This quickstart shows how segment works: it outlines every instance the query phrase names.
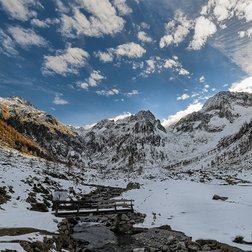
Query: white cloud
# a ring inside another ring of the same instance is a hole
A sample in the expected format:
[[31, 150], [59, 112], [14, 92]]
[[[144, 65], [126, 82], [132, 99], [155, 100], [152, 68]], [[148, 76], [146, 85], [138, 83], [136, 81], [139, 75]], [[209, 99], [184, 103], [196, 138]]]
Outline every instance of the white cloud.
[[114, 88], [110, 90], [99, 90], [95, 92], [99, 95], [106, 96], [111, 96], [119, 94], [121, 92], [117, 89]]
[[56, 6], [56, 10], [61, 13], [67, 13], [71, 10], [60, 0], [54, 0], [54, 2]]
[[251, 0], [209, 0], [207, 4], [208, 5], [203, 6], [201, 13], [203, 15], [213, 15], [219, 23], [225, 21], [234, 17], [245, 20], [247, 22], [248, 22], [252, 21], [252, 4]]
[[139, 58], [143, 56], [146, 52], [146, 50], [140, 45], [133, 42], [129, 42], [129, 43], [122, 44], [118, 46], [115, 48], [109, 48], [104, 52], [99, 51], [94, 53], [95, 57], [98, 57], [100, 61], [104, 63], [108, 62], [112, 62], [115, 56], [119, 58], [122, 57], [135, 58]]
[[133, 42], [129, 42], [118, 46], [114, 49], [113, 50], [113, 51], [116, 56], [122, 57], [124, 56], [130, 58], [139, 58], [143, 56], [146, 52], [146, 50], [141, 46], [140, 45]]
[[46, 28], [50, 26], [45, 22], [45, 21], [34, 18], [34, 19], [31, 20], [31, 24], [34, 26], [41, 28]]
[[217, 30], [216, 25], [211, 21], [203, 16], [200, 16], [200, 17], [196, 19], [196, 23], [195, 26], [193, 39], [190, 44], [189, 47], [190, 49], [197, 50], [201, 49], [205, 44], [208, 38], [212, 36]]
[[[190, 74], [189, 71], [183, 68], [181, 63], [179, 61], [177, 56], [173, 56], [172, 58], [167, 59], [163, 59], [157, 56], [155, 57], [151, 57], [147, 60], [142, 62], [139, 64], [137, 64], [133, 62], [133, 69], [137, 69], [137, 68], [141, 69], [141, 72], [139, 76], [144, 77], [146, 77], [150, 75], [150, 74], [159, 73], [167, 69], [169, 69], [175, 72], [179, 75], [183, 75], [185, 76]], [[189, 75], [188, 78], [190, 77]]]
[[47, 46], [47, 43], [45, 39], [39, 35], [34, 32], [34, 31], [30, 29], [26, 29], [18, 26], [12, 26], [8, 28], [8, 31], [11, 35], [13, 39], [16, 43], [22, 47], [37, 46], [43, 46], [41, 47]]
[[44, 61], [42, 70], [44, 74], [59, 74], [63, 75], [70, 74], [78, 74], [79, 69], [84, 66], [85, 66], [88, 58], [89, 58], [89, 54], [85, 51], [80, 48], [69, 48], [65, 50], [64, 51], [60, 50], [57, 51], [55, 56], [44, 56]]
[[247, 23], [248, 22], [252, 21], [252, 1], [250, 0], [241, 0], [237, 1], [237, 4], [235, 10], [236, 11], [239, 18], [244, 19], [245, 19]]
[[89, 86], [88, 83], [84, 82], [78, 82], [77, 85], [79, 88], [87, 90]]
[[189, 33], [192, 26], [193, 22], [187, 18], [187, 17], [184, 13], [179, 10], [175, 12], [175, 15], [174, 20], [172, 20], [166, 24], [166, 32], [167, 34], [162, 37], [159, 44], [161, 49], [165, 47], [173, 44], [177, 46], [179, 44], [186, 38]]
[[140, 94], [138, 90], [132, 90], [132, 91], [127, 93], [127, 96], [130, 97], [135, 96]]
[[164, 68], [168, 68], [167, 69], [180, 66], [180, 65], [181, 64], [173, 59], [167, 59], [164, 64]]
[[178, 122], [179, 120], [187, 115], [192, 113], [195, 112], [199, 111], [203, 106], [203, 104], [199, 103], [193, 103], [195, 104], [191, 104], [184, 110], [180, 111], [175, 114], [168, 117], [169, 118], [162, 121], [162, 125], [165, 127], [167, 127]]
[[54, 104], [57, 105], [64, 105], [69, 104], [69, 102], [65, 100], [62, 98], [61, 99], [62, 94], [58, 93], [55, 95], [55, 97], [53, 101]]
[[51, 18], [47, 18], [44, 20], [40, 20], [36, 18], [33, 18], [31, 21], [31, 25], [32, 25], [36, 27], [43, 28], [47, 28], [51, 25], [53, 24], [57, 24], [61, 21], [60, 20], [56, 18], [50, 19]]
[[13, 18], [22, 21], [26, 21], [30, 18], [35, 16], [38, 14], [34, 11], [32, 11], [28, 8], [31, 6], [33, 6], [36, 4], [35, 1], [31, 0], [0, 0], [0, 6]]
[[98, 85], [101, 81], [101, 80], [105, 79], [105, 76], [102, 75], [100, 71], [93, 70], [93, 71], [90, 75], [88, 79], [86, 79], [87, 82], [89, 86], [94, 87]]
[[201, 83], [205, 82], [205, 77], [202, 75], [199, 79], [199, 80]]
[[79, 88], [87, 90], [90, 87], [95, 87], [99, 85], [103, 79], [107, 79], [106, 78], [101, 72], [97, 70], [93, 70], [90, 74], [91, 75], [87, 78], [86, 78], [84, 82], [77, 82], [77, 85]]
[[[115, 8], [111, 4], [108, 0], [82, 0], [79, 7], [72, 5], [72, 11], [73, 15], [69, 16], [65, 14], [62, 14], [61, 19], [62, 24], [61, 31], [64, 36], [70, 37], [74, 36], [83, 35], [94, 37], [100, 37], [104, 35], [113, 35], [119, 32], [123, 29], [125, 21], [121, 17], [117, 16]], [[90, 16], [84, 15], [80, 8], [84, 8], [86, 12], [90, 13]]]
[[116, 121], [124, 119], [130, 117], [132, 114], [129, 112], [125, 112], [125, 113], [118, 115], [112, 118], [109, 118], [109, 120], [113, 120]]
[[185, 100], [191, 97], [187, 94], [184, 94], [182, 95], [178, 97], [177, 96], [177, 100]]
[[137, 35], [138, 38], [141, 42], [146, 43], [151, 43], [152, 42], [152, 38], [150, 36], [149, 37], [147, 33], [143, 31], [139, 31]]
[[206, 93], [207, 93], [210, 87], [210, 85], [206, 84], [205, 83], [203, 90], [202, 91]]
[[247, 29], [249, 30], [243, 31], [239, 31], [238, 34], [240, 38], [249, 37], [247, 38], [252, 38], [252, 28]]
[[140, 68], [142, 70], [140, 74], [141, 77], [147, 77], [151, 74], [153, 74], [157, 72], [159, 73], [163, 70], [164, 60], [157, 56], [155, 57], [151, 56], [148, 60], [144, 61], [139, 64], [133, 64], [133, 69]]
[[179, 70], [178, 74], [181, 75], [189, 75], [190, 74], [189, 71], [183, 68], [179, 69]]
[[6, 55], [9, 56], [13, 55], [17, 55], [18, 53], [16, 49], [15, 48], [15, 44], [11, 37], [5, 33], [1, 28], [0, 30], [0, 52], [1, 52]]
[[249, 77], [239, 82], [233, 83], [230, 88], [229, 91], [234, 92], [245, 92], [252, 93], [252, 76], [250, 77]]
[[102, 62], [104, 63], [108, 62], [112, 62], [113, 60], [113, 54], [110, 52], [105, 52], [97, 51], [99, 52], [95, 52], [94, 55], [96, 57]]
[[126, 4], [126, 0], [112, 0], [113, 5], [114, 5], [120, 14], [121, 15], [130, 15], [128, 14], [132, 13], [132, 9]]

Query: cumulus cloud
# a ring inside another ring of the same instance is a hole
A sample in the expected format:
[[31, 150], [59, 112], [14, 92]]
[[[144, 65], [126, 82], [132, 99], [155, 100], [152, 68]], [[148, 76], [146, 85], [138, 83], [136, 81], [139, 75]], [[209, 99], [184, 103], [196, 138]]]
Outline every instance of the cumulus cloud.
[[181, 75], [189, 75], [190, 74], [189, 71], [183, 68], [181, 68], [180, 70], [179, 68], [178, 74]]
[[101, 62], [112, 62], [114, 57], [120, 58], [121, 57], [126, 57], [131, 59], [136, 58], [141, 58], [146, 52], [146, 51], [142, 46], [138, 44], [133, 42], [128, 42], [130, 43], [127, 43], [119, 45], [115, 48], [109, 48], [104, 52], [99, 51], [94, 53], [95, 56], [98, 57]]
[[80, 48], [74, 47], [76, 48], [68, 48], [65, 50], [59, 50], [57, 51], [55, 56], [44, 56], [44, 61], [42, 69], [43, 74], [58, 74], [62, 75], [71, 74], [78, 74], [79, 69], [84, 66], [85, 66], [89, 57], [89, 55], [87, 52]]
[[188, 19], [186, 15], [182, 12], [180, 10], [176, 11], [174, 19], [170, 21], [165, 25], [166, 31], [166, 35], [163, 36], [160, 40], [160, 48], [164, 48], [165, 47], [173, 44], [177, 46], [186, 38], [189, 33], [191, 28], [192, 28], [193, 21]]
[[197, 50], [201, 49], [205, 44], [208, 38], [212, 36], [217, 30], [216, 25], [211, 21], [203, 16], [200, 16], [200, 17], [196, 19], [196, 23], [195, 26], [193, 39], [190, 44], [189, 47], [190, 49]]
[[126, 0], [112, 0], [113, 5], [114, 5], [120, 14], [121, 15], [130, 15], [128, 14], [132, 13], [132, 9], [126, 4]]
[[127, 43], [117, 46], [113, 51], [115, 55], [121, 57], [125, 57], [123, 56], [130, 58], [139, 58], [143, 56], [146, 52], [146, 50], [141, 46], [140, 45], [133, 42], [128, 42], [130, 43]]
[[247, 38], [252, 38], [252, 28], [250, 28], [245, 31], [239, 31], [238, 34], [240, 38], [249, 37]]
[[185, 100], [191, 97], [187, 94], [184, 94], [182, 95], [178, 97], [177, 96], [177, 100]]
[[79, 88], [87, 90], [89, 88], [89, 84], [85, 82], [77, 82], [77, 85]]
[[79, 88], [86, 89], [88, 89], [90, 87], [94, 87], [100, 84], [103, 79], [105, 79], [105, 76], [102, 75], [100, 71], [94, 70], [90, 73], [90, 76], [84, 80], [86, 81], [84, 82], [78, 82], [77, 85]]
[[180, 111], [175, 114], [170, 116], [162, 121], [162, 125], [165, 127], [167, 127], [176, 123], [182, 118], [191, 113], [199, 111], [203, 106], [203, 104], [199, 103], [194, 103], [194, 104], [187, 105], [189, 106], [184, 110]]
[[163, 71], [168, 69], [178, 74], [179, 75], [183, 75], [185, 76], [190, 74], [188, 70], [184, 69], [179, 61], [177, 56], [173, 56], [173, 57], [168, 59], [164, 59], [158, 56], [155, 57], [153, 56], [148, 59], [138, 64], [137, 64], [133, 62], [133, 69], [137, 69], [137, 68], [141, 69], [141, 72], [139, 76], [143, 77], [147, 77], [151, 74], [157, 73], [161, 73]]
[[202, 8], [201, 14], [204, 15], [213, 15], [219, 23], [225, 21], [234, 17], [245, 20], [247, 22], [248, 22], [252, 21], [252, 4], [251, 0], [209, 0], [207, 4]]
[[64, 105], [69, 104], [69, 102], [65, 100], [62, 98], [61, 99], [62, 95], [63, 94], [57, 93], [55, 96], [54, 100], [53, 101], [54, 104], [57, 105]]
[[[83, 0], [79, 2], [80, 5], [78, 6], [71, 4], [72, 15], [68, 15], [63, 13], [61, 17], [61, 21], [62, 25], [60, 30], [65, 37], [71, 37], [80, 35], [84, 35], [92, 37], [100, 37], [104, 35], [113, 35], [119, 32], [123, 29], [125, 21], [121, 17], [117, 15], [115, 7], [107, 0]], [[85, 11], [90, 15], [85, 15], [81, 10], [81, 8], [85, 9]]]
[[27, 29], [17, 26], [12, 26], [8, 28], [9, 35], [10, 33], [12, 37], [15, 42], [22, 47], [27, 48], [25, 47], [34, 46], [43, 46], [41, 47], [47, 46], [47, 43], [45, 39], [39, 35], [35, 33], [32, 29]]
[[15, 44], [12, 38], [1, 29], [0, 30], [0, 52], [8, 56], [17, 55], [19, 54], [15, 48]]
[[114, 89], [106, 90], [99, 90], [95, 92], [99, 95], [106, 96], [113, 96], [118, 94], [121, 92], [117, 89], [113, 88]]
[[99, 52], [95, 52], [94, 55], [96, 57], [102, 62], [104, 63], [108, 62], [112, 62], [113, 60], [113, 55], [112, 53], [108, 51], [109, 52], [105, 52], [97, 51]]
[[152, 56], [147, 60], [144, 61], [139, 64], [133, 64], [133, 69], [135, 69], [140, 68], [141, 70], [140, 76], [146, 78], [144, 77], [148, 77], [151, 74], [153, 74], [157, 72], [159, 73], [161, 72], [163, 68], [164, 60], [159, 57], [155, 56], [157, 57]]
[[36, 2], [32, 0], [0, 0], [0, 5], [8, 14], [11, 18], [16, 19], [22, 21], [26, 21], [32, 17], [36, 16], [37, 14], [36, 12], [29, 9], [29, 7], [36, 5]]
[[252, 93], [252, 76], [250, 77], [249, 77], [239, 82], [233, 83], [230, 88], [229, 91], [234, 92], [245, 92]]
[[167, 69], [180, 66], [180, 63], [174, 59], [167, 59], [164, 64], [164, 68], [168, 68]]
[[151, 43], [152, 42], [152, 38], [150, 36], [149, 37], [147, 33], [143, 31], [139, 31], [137, 35], [138, 38], [141, 42], [146, 43]]

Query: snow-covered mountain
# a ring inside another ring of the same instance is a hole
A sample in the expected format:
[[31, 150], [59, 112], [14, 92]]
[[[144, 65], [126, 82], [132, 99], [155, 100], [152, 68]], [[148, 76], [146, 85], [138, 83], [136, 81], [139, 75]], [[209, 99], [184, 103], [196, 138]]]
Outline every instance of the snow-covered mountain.
[[220, 92], [208, 100], [200, 111], [188, 115], [175, 124], [167, 128], [163, 127], [158, 119], [149, 111], [141, 111], [136, 114], [117, 120], [102, 120], [89, 129], [68, 127], [61, 124], [57, 120], [36, 108], [26, 101], [17, 97], [5, 99], [0, 98], [0, 119], [47, 153], [50, 158], [61, 162], [75, 164], [88, 168], [95, 168], [108, 173], [114, 172], [143, 174], [145, 169], [159, 168], [174, 169], [179, 167], [188, 169], [217, 168], [227, 166], [231, 168], [246, 158], [246, 167], [250, 169], [252, 160], [250, 155], [252, 150], [251, 144], [252, 104], [252, 95], [247, 93]]
[[[6, 99], [0, 98], [0, 211], [3, 216], [0, 228], [13, 227], [21, 228], [26, 227], [32, 228], [34, 233], [11, 237], [0, 237], [0, 249], [14, 249], [18, 251], [24, 251], [17, 241], [24, 240], [31, 242], [43, 239], [42, 231], [57, 232], [57, 222], [61, 220], [50, 214], [52, 194], [54, 190], [62, 189], [67, 190], [71, 188], [70, 198], [74, 199], [97, 189], [94, 184], [127, 187], [128, 182], [136, 182], [141, 184], [140, 188], [124, 193], [123, 197], [135, 199], [135, 210], [148, 214], [142, 227], [169, 224], [195, 238], [217, 239], [223, 242], [233, 245], [232, 241], [236, 235], [243, 235], [246, 240], [250, 240], [251, 230], [251, 222], [248, 216], [251, 211], [251, 196], [247, 186], [251, 185], [252, 151], [252, 94], [221, 92], [208, 100], [202, 109], [183, 118], [175, 124], [165, 129], [150, 111], [145, 111], [117, 120], [103, 120], [89, 129], [69, 127], [62, 124], [52, 117], [21, 98], [15, 97]], [[212, 196], [217, 193], [229, 198], [224, 202], [213, 201]], [[241, 248], [248, 248], [241, 244]]]

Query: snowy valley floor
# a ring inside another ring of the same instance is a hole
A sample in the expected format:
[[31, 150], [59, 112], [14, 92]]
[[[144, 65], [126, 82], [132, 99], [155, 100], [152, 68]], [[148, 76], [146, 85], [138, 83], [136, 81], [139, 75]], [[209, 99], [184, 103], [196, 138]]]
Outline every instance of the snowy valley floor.
[[[175, 230], [181, 231], [195, 239], [215, 239], [219, 241], [242, 249], [252, 251], [252, 246], [233, 243], [232, 240], [238, 235], [244, 236], [246, 241], [252, 241], [252, 184], [223, 185], [223, 181], [218, 181], [214, 180], [210, 183], [203, 183], [193, 182], [189, 180], [163, 180], [155, 179], [151, 180], [136, 179], [132, 180], [141, 184], [141, 188], [127, 191], [121, 197], [135, 200], [135, 209], [140, 212], [148, 214], [145, 220], [140, 226], [145, 227], [155, 227], [167, 224]], [[0, 206], [0, 229], [7, 228], [30, 227], [51, 232], [57, 232], [57, 223], [61, 220], [51, 215], [50, 211], [45, 213], [27, 210], [30, 206], [26, 201], [28, 195], [34, 183], [42, 183], [44, 187], [51, 191], [54, 186], [44, 183], [45, 176], [43, 171], [48, 170], [48, 165], [46, 162], [37, 160], [29, 157], [10, 155], [2, 150], [0, 164], [0, 186], [12, 186], [14, 191], [11, 195], [11, 199], [7, 203]], [[48, 175], [50, 181], [55, 181], [58, 188], [67, 189], [71, 186], [79, 192], [87, 193], [95, 187], [86, 186], [86, 183], [103, 184], [113, 186], [126, 186], [130, 180], [100, 179], [90, 173], [89, 175], [85, 174], [82, 181], [75, 181], [71, 175], [68, 179], [58, 178]], [[1, 243], [1, 241], [7, 241], [19, 239], [30, 240], [41, 240], [43, 235], [36, 233], [20, 236], [0, 236], [0, 250], [5, 249], [15, 249], [18, 251], [23, 251], [18, 244], [8, 243]], [[229, 197], [226, 201], [212, 200], [213, 194]], [[248, 172], [240, 176], [252, 182], [252, 176]], [[67, 167], [61, 166], [55, 169], [55, 171], [59, 170], [63, 173], [67, 174]], [[81, 176], [81, 170], [75, 169], [76, 176]], [[27, 184], [28, 178], [33, 182]], [[38, 199], [42, 196], [38, 193], [37, 197]]]

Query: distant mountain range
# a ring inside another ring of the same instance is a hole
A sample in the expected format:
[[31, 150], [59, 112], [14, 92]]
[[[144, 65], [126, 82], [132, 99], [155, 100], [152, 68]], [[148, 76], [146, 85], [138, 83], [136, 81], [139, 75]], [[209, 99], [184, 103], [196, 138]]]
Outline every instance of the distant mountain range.
[[87, 168], [96, 168], [108, 172], [120, 172], [142, 174], [146, 168], [175, 169], [179, 168], [194, 169], [201, 169], [205, 168], [222, 169], [252, 168], [252, 94], [244, 93], [220, 92], [208, 100], [200, 111], [188, 115], [175, 124], [165, 129], [150, 111], [141, 111], [134, 115], [118, 120], [102, 120], [90, 129], [78, 128], [63, 125], [51, 116], [36, 108], [30, 103], [19, 97], [5, 98], [0, 98], [0, 144], [17, 149], [22, 152], [59, 162], [76, 165]]

